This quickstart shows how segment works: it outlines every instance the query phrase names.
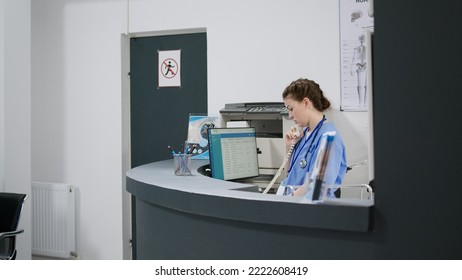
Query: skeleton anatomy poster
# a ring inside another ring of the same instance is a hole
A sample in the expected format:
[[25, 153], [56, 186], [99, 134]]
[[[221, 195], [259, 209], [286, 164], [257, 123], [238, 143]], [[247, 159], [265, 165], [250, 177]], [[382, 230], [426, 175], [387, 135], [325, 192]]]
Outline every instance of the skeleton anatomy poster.
[[370, 4], [368, 0], [340, 0], [340, 17], [341, 71], [341, 110], [358, 111], [366, 111], [367, 109], [367, 70], [368, 65], [366, 53], [367, 47], [366, 32], [373, 29], [374, 21], [372, 12], [370, 9]]

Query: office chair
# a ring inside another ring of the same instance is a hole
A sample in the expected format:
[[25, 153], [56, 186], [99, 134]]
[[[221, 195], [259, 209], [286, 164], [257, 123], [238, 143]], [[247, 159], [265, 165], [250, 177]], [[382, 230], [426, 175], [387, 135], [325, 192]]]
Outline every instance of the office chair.
[[11, 193], [0, 192], [0, 260], [15, 260], [17, 252], [16, 249], [16, 236], [25, 231], [22, 229], [17, 229], [19, 222], [24, 203], [28, 195], [23, 194]]

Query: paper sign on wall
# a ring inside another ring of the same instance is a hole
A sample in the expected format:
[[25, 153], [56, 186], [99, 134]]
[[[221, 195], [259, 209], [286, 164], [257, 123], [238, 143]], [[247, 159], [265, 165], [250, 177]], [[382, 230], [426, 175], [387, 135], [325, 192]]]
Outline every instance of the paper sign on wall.
[[168, 51], [158, 51], [158, 87], [181, 87], [181, 50], [170, 50]]
[[367, 73], [370, 66], [367, 60], [367, 54], [368, 43], [366, 39], [366, 31], [373, 30], [374, 22], [373, 13], [369, 1], [344, 0], [340, 0], [340, 29], [341, 51], [341, 109], [355, 111], [367, 111], [368, 98], [367, 94]]

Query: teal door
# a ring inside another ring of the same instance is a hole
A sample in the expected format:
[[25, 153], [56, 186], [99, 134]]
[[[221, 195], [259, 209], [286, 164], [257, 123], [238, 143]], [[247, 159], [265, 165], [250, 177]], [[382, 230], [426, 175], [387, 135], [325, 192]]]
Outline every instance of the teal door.
[[[130, 102], [131, 168], [148, 163], [171, 158], [171, 153], [167, 148], [168, 144], [178, 150], [187, 137], [189, 113], [207, 114], [207, 55], [206, 32], [198, 33], [131, 38], [130, 43]], [[181, 87], [159, 87], [159, 70], [158, 51], [168, 51], [171, 50], [181, 50], [180, 75], [181, 73]]]
[[[207, 114], [207, 55], [206, 32], [175, 35], [170, 35], [130, 38], [130, 142], [131, 168], [153, 162], [172, 158], [167, 146], [172, 146], [177, 150], [187, 138], [190, 113], [199, 114]], [[181, 82], [181, 87], [159, 87], [159, 66], [158, 51], [168, 51], [171, 50], [181, 50], [181, 60], [176, 67], [180, 67]], [[133, 195], [131, 199], [132, 233], [132, 258], [137, 259], [137, 237], [136, 226], [138, 205], [136, 199]]]

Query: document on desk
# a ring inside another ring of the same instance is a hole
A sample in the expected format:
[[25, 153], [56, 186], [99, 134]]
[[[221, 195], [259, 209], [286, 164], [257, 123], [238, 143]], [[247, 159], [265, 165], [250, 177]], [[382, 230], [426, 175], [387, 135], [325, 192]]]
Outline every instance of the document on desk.
[[210, 116], [190, 114], [189, 119], [188, 134], [188, 138], [187, 140], [190, 150], [193, 144], [197, 146], [193, 151], [191, 159], [209, 159], [208, 129], [210, 128], [219, 127], [218, 123], [219, 119], [217, 116]]

